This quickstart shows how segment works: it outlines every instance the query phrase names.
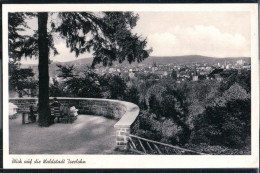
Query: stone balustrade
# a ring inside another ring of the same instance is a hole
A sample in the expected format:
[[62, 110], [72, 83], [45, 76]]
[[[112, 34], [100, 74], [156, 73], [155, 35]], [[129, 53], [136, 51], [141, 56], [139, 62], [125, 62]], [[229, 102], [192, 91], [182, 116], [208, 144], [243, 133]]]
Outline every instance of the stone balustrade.
[[[129, 134], [135, 132], [139, 127], [139, 121], [138, 116], [140, 111], [138, 106], [132, 103], [123, 101], [106, 99], [84, 98], [79, 98], [57, 97], [58, 101], [65, 106], [75, 106], [79, 110], [78, 113], [81, 114], [95, 115], [119, 119], [119, 120], [114, 126], [116, 130], [116, 144], [117, 148], [125, 150], [128, 149]], [[18, 106], [18, 113], [29, 111], [29, 107], [32, 105], [37, 106], [38, 100], [37, 98], [10, 98], [8, 101]], [[50, 102], [54, 99], [50, 96]]]

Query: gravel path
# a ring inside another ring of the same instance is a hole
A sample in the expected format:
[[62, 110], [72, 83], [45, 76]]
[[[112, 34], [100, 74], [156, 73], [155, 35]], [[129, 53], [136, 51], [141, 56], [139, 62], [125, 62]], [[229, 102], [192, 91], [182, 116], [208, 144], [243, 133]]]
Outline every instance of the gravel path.
[[100, 116], [80, 115], [78, 117], [72, 124], [58, 123], [53, 124], [49, 127], [39, 127], [36, 123], [30, 124], [22, 125], [22, 119], [20, 114], [17, 118], [9, 121], [9, 140], [10, 154], [117, 154], [114, 150], [116, 142], [115, 130], [113, 126], [116, 122], [116, 120], [109, 119]]

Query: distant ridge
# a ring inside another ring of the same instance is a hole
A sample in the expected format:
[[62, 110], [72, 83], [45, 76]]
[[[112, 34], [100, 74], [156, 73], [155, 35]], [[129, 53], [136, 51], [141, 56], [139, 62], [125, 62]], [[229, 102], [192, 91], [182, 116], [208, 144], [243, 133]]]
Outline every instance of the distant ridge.
[[91, 64], [93, 60], [93, 58], [81, 58], [83, 59], [78, 59], [70, 61], [65, 62], [61, 62], [57, 61], [52, 63], [57, 64], [63, 64], [61, 65], [70, 64], [76, 64], [74, 63], [81, 64]]
[[[174, 63], [181, 64], [200, 63], [207, 63], [210, 65], [212, 65], [218, 63], [224, 63], [226, 59], [227, 62], [234, 62], [238, 60], [243, 59], [245, 62], [250, 63], [250, 57], [232, 57], [220, 58], [204, 56], [196, 55], [186, 55], [182, 56], [151, 56], [147, 58], [143, 61], [140, 63], [148, 65], [155, 63], [154, 62], [157, 64], [167, 64]], [[50, 67], [56, 66], [56, 64], [67, 65], [77, 64], [82, 65], [84, 64], [91, 65], [93, 58], [84, 58], [80, 59], [77, 59], [72, 61], [64, 62], [60, 62], [56, 61], [51, 64]], [[125, 61], [122, 63], [114, 62], [114, 65], [128, 65], [130, 64], [126, 61]], [[32, 64], [28, 64], [24, 66], [37, 66], [36, 64], [30, 65]], [[136, 65], [138, 64], [137, 62], [133, 62], [132, 65]]]
[[[224, 63], [226, 59], [227, 62], [233, 62], [242, 59], [246, 61], [248, 64], [250, 61], [250, 57], [232, 57], [220, 58], [204, 56], [196, 55], [185, 55], [183, 56], [151, 56], [147, 58], [143, 61], [140, 63], [145, 64], [151, 64], [155, 62], [155, 63], [160, 64], [166, 64], [173, 63], [182, 64], [199, 63], [203, 63], [214, 64], [220, 62], [220, 63]], [[82, 58], [84, 59], [80, 59], [67, 62], [53, 62], [56, 64], [61, 64], [65, 65], [65, 64], [69, 65], [74, 64], [86, 64], [91, 65], [93, 58]], [[122, 65], [126, 65], [129, 64], [126, 60], [122, 64]], [[118, 65], [121, 63], [115, 62], [114, 61], [114, 65]], [[135, 65], [139, 64], [136, 62], [131, 63], [134, 65]]]

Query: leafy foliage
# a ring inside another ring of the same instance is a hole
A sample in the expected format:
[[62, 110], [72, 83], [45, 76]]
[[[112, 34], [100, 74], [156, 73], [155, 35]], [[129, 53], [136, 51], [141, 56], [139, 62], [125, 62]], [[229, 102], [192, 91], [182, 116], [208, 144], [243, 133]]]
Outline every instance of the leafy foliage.
[[139, 93], [137, 87], [133, 86], [134, 87], [128, 88], [126, 90], [124, 100], [127, 101], [134, 103], [138, 105], [139, 103], [139, 99], [138, 95]]
[[118, 99], [122, 100], [125, 96], [126, 84], [122, 78], [119, 76], [115, 75], [113, 76], [106, 76], [107, 82], [108, 80], [107, 86], [108, 84], [110, 94], [108, 98], [114, 99]]
[[77, 71], [73, 65], [71, 66], [66, 66], [58, 65], [59, 70], [58, 68], [59, 73], [58, 77], [60, 77], [63, 81], [61, 85], [64, 85], [65, 93], [70, 96], [81, 97], [103, 98], [116, 99], [121, 99], [125, 98], [126, 90], [126, 84], [123, 79], [119, 76], [111, 75], [104, 75], [102, 76], [95, 73], [93, 69], [89, 67], [85, 67], [85, 69], [80, 71]]
[[[147, 98], [149, 104], [148, 107], [150, 112], [156, 114], [156, 118], [161, 121], [166, 118], [170, 119], [176, 123], [177, 127], [180, 126], [183, 130], [181, 135], [177, 137], [175, 137], [180, 144], [184, 144], [189, 137], [190, 133], [190, 130], [186, 122], [187, 120], [187, 110], [185, 104], [178, 93], [177, 93], [175, 88], [173, 87], [175, 86], [170, 83], [172, 82], [166, 82], [162, 81], [161, 83], [155, 84], [150, 87], [146, 93], [146, 100]], [[172, 138], [171, 141], [173, 141]]]
[[99, 78], [97, 74], [93, 72], [90, 68], [86, 67], [86, 69], [80, 73], [76, 71], [75, 70], [74, 66], [66, 66], [58, 65], [60, 73], [59, 73], [58, 77], [60, 77], [65, 80], [64, 81], [64, 85], [66, 86], [65, 90], [66, 89], [70, 96], [81, 97], [87, 97], [100, 98], [101, 96], [101, 91], [99, 81], [98, 83]]
[[75, 53], [76, 56], [83, 53], [93, 51], [94, 59], [92, 63], [92, 67], [102, 62], [104, 66], [112, 65], [113, 61], [117, 61], [121, 63], [125, 60], [128, 60], [130, 63], [134, 61], [140, 62], [149, 56], [149, 52], [152, 50], [144, 50], [147, 44], [146, 39], [141, 39], [141, 37], [136, 35], [137, 34], [132, 34], [132, 30], [136, 25], [138, 19], [138, 15], [134, 15], [134, 13], [130, 12], [104, 12], [99, 15], [89, 12], [64, 12], [58, 14], [59, 18], [63, 21], [60, 25], [52, 24], [54, 31], [59, 32], [62, 38], [66, 39], [67, 47], [70, 47], [70, 51]]
[[172, 70], [171, 76], [173, 80], [177, 80], [177, 72], [174, 70]]
[[243, 100], [250, 99], [250, 94], [248, 94], [246, 90], [241, 87], [238, 83], [233, 84], [228, 90], [227, 90], [223, 93], [223, 97], [228, 101]]
[[226, 80], [225, 81], [221, 83], [220, 90], [223, 92], [228, 89], [235, 83], [237, 83], [248, 92], [252, 91], [251, 90], [251, 71], [244, 70], [236, 71], [235, 72], [234, 70], [230, 72], [226, 78]]
[[[251, 153], [250, 145], [245, 147], [246, 148], [240, 149], [231, 149], [227, 147], [218, 145], [209, 145], [205, 143], [200, 143], [202, 144], [189, 144], [185, 145], [186, 148], [200, 152], [209, 154], [218, 155], [250, 155]], [[250, 143], [248, 140], [247, 143]]]
[[21, 57], [23, 53], [22, 54], [21, 47], [23, 46], [25, 38], [21, 35], [19, 33], [20, 31], [24, 31], [28, 27], [25, 21], [26, 15], [25, 13], [9, 13], [8, 16], [8, 22], [9, 20], [8, 26], [8, 30], [9, 34], [8, 37], [9, 53], [9, 57], [13, 59], [14, 60], [20, 60]]
[[222, 145], [233, 148], [242, 147], [246, 145], [245, 141], [251, 134], [250, 130], [251, 124], [251, 100], [249, 96], [244, 89], [243, 89], [236, 83], [223, 93], [222, 101], [224, 98], [224, 104], [220, 105], [213, 105], [206, 108], [206, 110], [195, 119], [193, 135], [191, 139], [194, 143], [198, 143], [202, 142], [207, 143], [211, 145]]
[[63, 97], [70, 96], [68, 92], [65, 90], [65, 86], [61, 83], [55, 79], [53, 79], [51, 84], [50, 85], [50, 97]]
[[75, 67], [74, 65], [63, 66], [59, 64], [57, 64], [57, 67], [60, 68], [56, 71], [60, 72], [58, 77], [62, 77], [60, 78], [65, 79], [76, 77], [79, 75], [75, 74], [74, 75]]
[[18, 92], [20, 97], [24, 96], [25, 95], [30, 96], [34, 96], [35, 93], [31, 92], [28, 92], [29, 89], [31, 91], [36, 89], [38, 84], [38, 83], [34, 78], [34, 74], [32, 69], [20, 69], [19, 67], [19, 63], [17, 62], [10, 62], [9, 65], [9, 91], [14, 91]]
[[[145, 114], [147, 118], [141, 118], [141, 128], [144, 130], [160, 134], [161, 137], [159, 141], [176, 145], [194, 145], [198, 147], [204, 143], [208, 147], [204, 150], [197, 150], [199, 151], [214, 154], [222, 153], [229, 154], [241, 154], [250, 152], [251, 120], [251, 104], [250, 93], [243, 87], [248, 77], [240, 80], [232, 80], [233, 83], [229, 83], [229, 88], [226, 88], [223, 92], [223, 86], [228, 83], [227, 78], [233, 75], [231, 73], [223, 82], [203, 80], [200, 83], [196, 82], [183, 82], [179, 84], [170, 83], [169, 78], [167, 82], [160, 80], [152, 84], [146, 91], [146, 97], [149, 101], [150, 112], [142, 113], [141, 117]], [[247, 74], [243, 72], [239, 75], [243, 76]], [[216, 150], [220, 148], [220, 152]]]

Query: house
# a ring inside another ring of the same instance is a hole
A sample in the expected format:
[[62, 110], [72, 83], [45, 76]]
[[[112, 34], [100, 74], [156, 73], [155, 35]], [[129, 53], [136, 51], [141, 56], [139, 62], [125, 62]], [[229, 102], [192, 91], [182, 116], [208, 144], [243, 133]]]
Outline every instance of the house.
[[193, 75], [192, 77], [192, 81], [198, 81], [198, 75]]
[[215, 79], [218, 81], [222, 81], [223, 79], [223, 77], [219, 74], [215, 74]]
[[237, 63], [237, 65], [243, 66], [245, 62], [245, 61], [241, 59], [242, 60], [238, 60]]
[[131, 71], [130, 70], [129, 76], [130, 78], [134, 78], [135, 77], [135, 73], [134, 73]]
[[167, 77], [168, 73], [169, 72], [165, 71], [159, 70], [161, 71], [157, 71], [153, 74], [155, 74], [160, 78], [162, 78]]
[[114, 73], [116, 70], [116, 68], [109, 68], [109, 73]]
[[158, 70], [157, 64], [156, 66], [156, 63], [153, 63], [152, 69], [152, 73], [156, 73], [154, 72]]

